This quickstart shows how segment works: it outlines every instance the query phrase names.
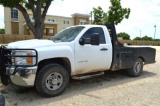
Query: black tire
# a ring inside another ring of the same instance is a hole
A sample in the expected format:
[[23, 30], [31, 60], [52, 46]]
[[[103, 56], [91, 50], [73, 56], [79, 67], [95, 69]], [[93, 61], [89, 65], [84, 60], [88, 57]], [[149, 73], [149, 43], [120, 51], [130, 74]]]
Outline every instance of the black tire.
[[[37, 75], [35, 84], [36, 88], [41, 95], [47, 97], [52, 97], [57, 96], [64, 92], [64, 91], [68, 85], [69, 81], [69, 76], [67, 71], [62, 65], [56, 64], [49, 64], [40, 69]], [[59, 81], [60, 79], [60, 83]], [[55, 78], [56, 77], [58, 78]], [[54, 83], [56, 84], [53, 84]]]
[[143, 70], [143, 60], [141, 58], [137, 58], [133, 64], [133, 66], [129, 69], [127, 71], [128, 75], [132, 77], [137, 77], [141, 75]]

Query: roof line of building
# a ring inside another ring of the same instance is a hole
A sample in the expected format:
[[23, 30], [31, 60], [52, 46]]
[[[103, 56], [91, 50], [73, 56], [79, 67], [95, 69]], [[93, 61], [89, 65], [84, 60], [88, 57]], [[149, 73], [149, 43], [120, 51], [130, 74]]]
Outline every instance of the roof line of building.
[[[72, 17], [79, 16], [86, 17], [90, 17], [90, 15], [86, 14], [74, 13], [75, 14], [71, 14], [70, 18], [69, 16], [66, 16], [54, 15], [47, 14], [46, 16], [50, 16], [59, 17], [72, 19]], [[29, 14], [32, 15], [34, 14]]]
[[48, 15], [48, 14], [45, 16], [49, 16], [60, 17], [67, 18], [71, 18], [73, 17], [66, 16], [54, 15]]

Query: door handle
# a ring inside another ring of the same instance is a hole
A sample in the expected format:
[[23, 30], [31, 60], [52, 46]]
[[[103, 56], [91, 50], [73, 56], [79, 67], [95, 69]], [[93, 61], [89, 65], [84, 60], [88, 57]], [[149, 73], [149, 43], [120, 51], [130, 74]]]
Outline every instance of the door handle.
[[105, 48], [103, 48], [99, 50], [103, 51], [107, 51], [109, 49]]

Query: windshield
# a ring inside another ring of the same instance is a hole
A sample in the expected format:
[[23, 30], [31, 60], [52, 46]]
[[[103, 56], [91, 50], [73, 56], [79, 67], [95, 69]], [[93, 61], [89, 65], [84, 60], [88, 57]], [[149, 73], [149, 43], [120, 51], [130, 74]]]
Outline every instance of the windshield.
[[84, 28], [83, 26], [77, 26], [73, 27], [70, 27], [65, 29], [51, 37], [50, 39], [54, 41], [55, 42], [70, 42], [74, 40], [77, 36]]

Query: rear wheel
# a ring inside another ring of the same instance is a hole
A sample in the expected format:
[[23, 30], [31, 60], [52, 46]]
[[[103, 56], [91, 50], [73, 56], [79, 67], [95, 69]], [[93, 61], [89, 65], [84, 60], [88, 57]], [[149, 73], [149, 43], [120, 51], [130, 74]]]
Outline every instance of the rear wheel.
[[37, 73], [36, 81], [35, 86], [36, 84], [36, 88], [41, 95], [43, 96], [50, 97], [59, 95], [64, 91], [67, 86], [69, 82], [69, 76], [66, 69], [61, 65], [57, 64], [50, 64], [45, 66], [41, 69], [40, 70], [38, 74]]
[[141, 75], [143, 70], [143, 60], [141, 58], [137, 58], [134, 63], [132, 67], [131, 68], [127, 70], [129, 76], [133, 77], [137, 77]]

